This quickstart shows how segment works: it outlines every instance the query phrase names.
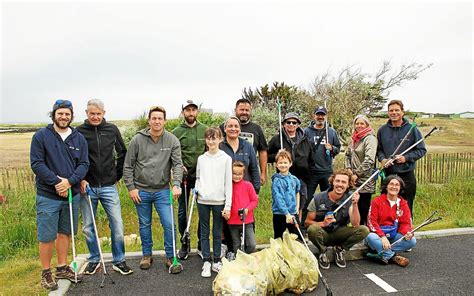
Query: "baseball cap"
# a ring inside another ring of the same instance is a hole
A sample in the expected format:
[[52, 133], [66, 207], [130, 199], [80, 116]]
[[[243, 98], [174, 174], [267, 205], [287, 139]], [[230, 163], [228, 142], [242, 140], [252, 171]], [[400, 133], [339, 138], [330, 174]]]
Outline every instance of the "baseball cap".
[[283, 122], [284, 122], [289, 119], [292, 118], [297, 120], [300, 125], [301, 123], [301, 121], [298, 114], [295, 112], [290, 112], [288, 113], [284, 116], [282, 123]]
[[186, 100], [182, 105], [182, 109], [183, 111], [186, 107], [191, 106], [191, 105], [197, 107], [195, 108], [199, 108], [198, 105], [191, 100]]
[[319, 106], [315, 108], [314, 113], [314, 114], [321, 113], [325, 114], [325, 115], [327, 114], [327, 110], [326, 108], [322, 106]]
[[71, 102], [68, 100], [59, 99], [57, 100], [56, 100], [53, 106], [53, 113], [58, 109], [63, 108], [67, 108], [73, 111], [73, 107]]

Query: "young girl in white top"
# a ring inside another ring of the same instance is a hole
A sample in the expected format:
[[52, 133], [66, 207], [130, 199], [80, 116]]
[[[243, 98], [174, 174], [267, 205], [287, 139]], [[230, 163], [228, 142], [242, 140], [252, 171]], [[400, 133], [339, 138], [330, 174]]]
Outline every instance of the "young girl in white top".
[[[219, 149], [219, 144], [222, 140], [222, 134], [219, 128], [208, 128], [205, 133], [205, 142], [209, 150], [199, 157], [197, 162], [196, 177], [197, 204], [198, 208], [199, 216], [201, 248], [204, 262], [201, 273], [202, 277], [211, 277], [211, 270], [218, 273], [223, 265], [220, 258], [221, 248], [222, 216], [227, 219], [230, 217], [230, 213], [232, 201], [232, 159], [226, 153]], [[211, 265], [210, 243], [209, 241], [210, 229], [210, 218], [211, 212], [213, 219], [213, 251], [214, 259]]]

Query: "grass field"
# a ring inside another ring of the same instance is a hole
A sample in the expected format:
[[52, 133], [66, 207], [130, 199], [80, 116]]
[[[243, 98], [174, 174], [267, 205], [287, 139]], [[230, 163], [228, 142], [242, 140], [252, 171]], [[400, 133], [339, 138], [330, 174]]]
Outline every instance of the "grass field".
[[[0, 295], [34, 294], [45, 295], [39, 284], [40, 267], [37, 250], [34, 190], [31, 170], [29, 168], [29, 149], [32, 133], [22, 134], [0, 134], [0, 193], [6, 196], [8, 201], [0, 206], [0, 291]], [[444, 218], [441, 222], [428, 226], [424, 230], [474, 226], [472, 211], [474, 204], [474, 179], [456, 179], [448, 184], [419, 184], [415, 205], [415, 224], [419, 223], [434, 210], [438, 210]], [[462, 119], [417, 119], [421, 129], [424, 134], [433, 126], [441, 127], [441, 131], [427, 140], [428, 152], [474, 152], [474, 121]], [[261, 189], [259, 207], [255, 210], [257, 243], [267, 243], [273, 235], [271, 209], [271, 195], [268, 183]], [[122, 211], [126, 235], [138, 234], [138, 221], [135, 208], [121, 182], [119, 188], [122, 206]], [[155, 212], [153, 227], [155, 249], [163, 249], [162, 232], [157, 216]], [[110, 236], [104, 211], [99, 207], [98, 222], [100, 236]], [[77, 253], [87, 253], [84, 237], [80, 232], [76, 237]], [[140, 244], [126, 246], [126, 251], [140, 251]], [[196, 224], [191, 229], [193, 246], [196, 247]], [[111, 252], [110, 245], [105, 244], [104, 251]], [[193, 221], [196, 221], [197, 212], [195, 209]], [[339, 155], [336, 162], [341, 163]], [[374, 123], [380, 125], [382, 121]]]

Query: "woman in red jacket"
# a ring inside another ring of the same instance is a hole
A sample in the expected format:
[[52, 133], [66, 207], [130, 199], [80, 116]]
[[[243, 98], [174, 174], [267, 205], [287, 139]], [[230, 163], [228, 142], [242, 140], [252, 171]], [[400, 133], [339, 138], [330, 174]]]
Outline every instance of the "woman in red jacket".
[[[413, 248], [416, 244], [416, 240], [411, 232], [412, 228], [411, 212], [410, 212], [407, 201], [400, 196], [404, 188], [404, 183], [402, 179], [395, 175], [389, 175], [382, 185], [381, 192], [382, 194], [372, 201], [369, 211], [367, 225], [371, 231], [366, 239], [369, 247], [380, 255], [380, 260], [386, 265], [391, 261], [403, 267], [409, 265], [409, 260], [396, 253]], [[391, 247], [391, 244], [404, 236], [405, 238]]]

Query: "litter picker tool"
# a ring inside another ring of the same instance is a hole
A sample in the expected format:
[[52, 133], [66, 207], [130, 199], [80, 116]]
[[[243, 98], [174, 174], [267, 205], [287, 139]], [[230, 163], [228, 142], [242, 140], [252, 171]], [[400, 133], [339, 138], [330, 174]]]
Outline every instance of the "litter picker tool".
[[296, 227], [300, 235], [303, 239], [303, 242], [309, 254], [309, 255], [313, 261], [318, 272], [320, 278], [326, 290], [326, 295], [329, 296], [333, 296], [332, 291], [329, 286], [322, 274], [319, 268], [318, 262], [316, 258], [309, 248], [300, 229], [299, 223], [295, 217], [293, 217], [293, 220]]
[[190, 242], [190, 228], [193, 211], [194, 204], [195, 200], [195, 190], [193, 189], [191, 189], [191, 206], [189, 212], [186, 228], [182, 238], [182, 243], [186, 245], [187, 249], [187, 250], [188, 255], [191, 249]]
[[400, 142], [399, 144], [390, 156], [389, 158], [391, 159], [395, 157], [398, 152], [401, 148], [405, 141], [407, 141], [414, 128], [416, 127], [416, 123], [415, 120], [417, 115], [416, 113], [413, 119], [413, 123], [412, 121], [410, 128], [404, 137]]
[[280, 149], [283, 149], [283, 140], [282, 123], [281, 109], [282, 105], [281, 102], [278, 96], [277, 95], [276, 103], [277, 103], [279, 119], [279, 123], [280, 139]]
[[[380, 169], [376, 169], [374, 173], [361, 185], [351, 194], [349, 198], [348, 198], [331, 213], [334, 214], [338, 211], [350, 200], [352, 200], [353, 195], [361, 190], [369, 181], [375, 177], [380, 173], [386, 168], [392, 165], [396, 159], [396, 157], [389, 159]], [[419, 140], [399, 154], [401, 156], [405, 154], [415, 147], [420, 143], [426, 139], [428, 137], [436, 130], [437, 130], [437, 127], [433, 127], [433, 129], [421, 139]], [[328, 214], [330, 213], [329, 211]]]
[[73, 211], [73, 206], [72, 191], [70, 187], [68, 190], [68, 196], [69, 210], [70, 216], [71, 236], [72, 242], [73, 262], [73, 267], [75, 279], [75, 283], [77, 284], [77, 269], [76, 254], [75, 243], [74, 230]]
[[180, 273], [183, 269], [183, 268], [182, 264], [178, 261], [176, 253], [176, 244], [174, 220], [174, 216], [173, 197], [173, 193], [171, 189], [170, 190], [170, 205], [172, 229], [172, 233], [173, 253], [173, 260], [172, 264], [169, 268], [169, 273], [171, 274], [175, 274]]
[[[326, 113], [325, 120], [325, 121], [326, 143], [329, 143], [329, 130], [327, 117], [328, 117]], [[326, 149], [326, 155], [328, 158], [329, 159], [331, 158], [330, 151], [329, 149]], [[324, 106], [327, 112], [327, 100], [324, 101]]]
[[95, 236], [99, 252], [101, 265], [102, 265], [103, 274], [100, 286], [100, 288], [104, 288], [104, 281], [106, 276], [109, 276], [110, 279], [113, 285], [115, 283], [111, 276], [107, 273], [105, 265], [105, 262], [103, 258], [103, 254], [101, 249], [101, 245], [99, 239], [98, 232], [95, 219], [95, 215], [93, 209], [92, 203], [90, 195], [91, 190], [89, 186], [86, 187], [87, 197], [91, 213], [93, 224]]
[[242, 230], [241, 247], [241, 251], [244, 252], [245, 252], [245, 222], [246, 216], [245, 209], [243, 208], [241, 209], [238, 210], [238, 211], [240, 219], [243, 222], [242, 226]]
[[[407, 233], [413, 233], [423, 227], [433, 223], [437, 221], [442, 220], [442, 217], [434, 217], [437, 215], [438, 211], [434, 211], [430, 216], [419, 225], [412, 230]], [[369, 252], [366, 257], [379, 259], [382, 258], [382, 252], [375, 254]], [[391, 243], [390, 248], [399, 243], [406, 238], [403, 235], [402, 237], [395, 241], [396, 242]]]

